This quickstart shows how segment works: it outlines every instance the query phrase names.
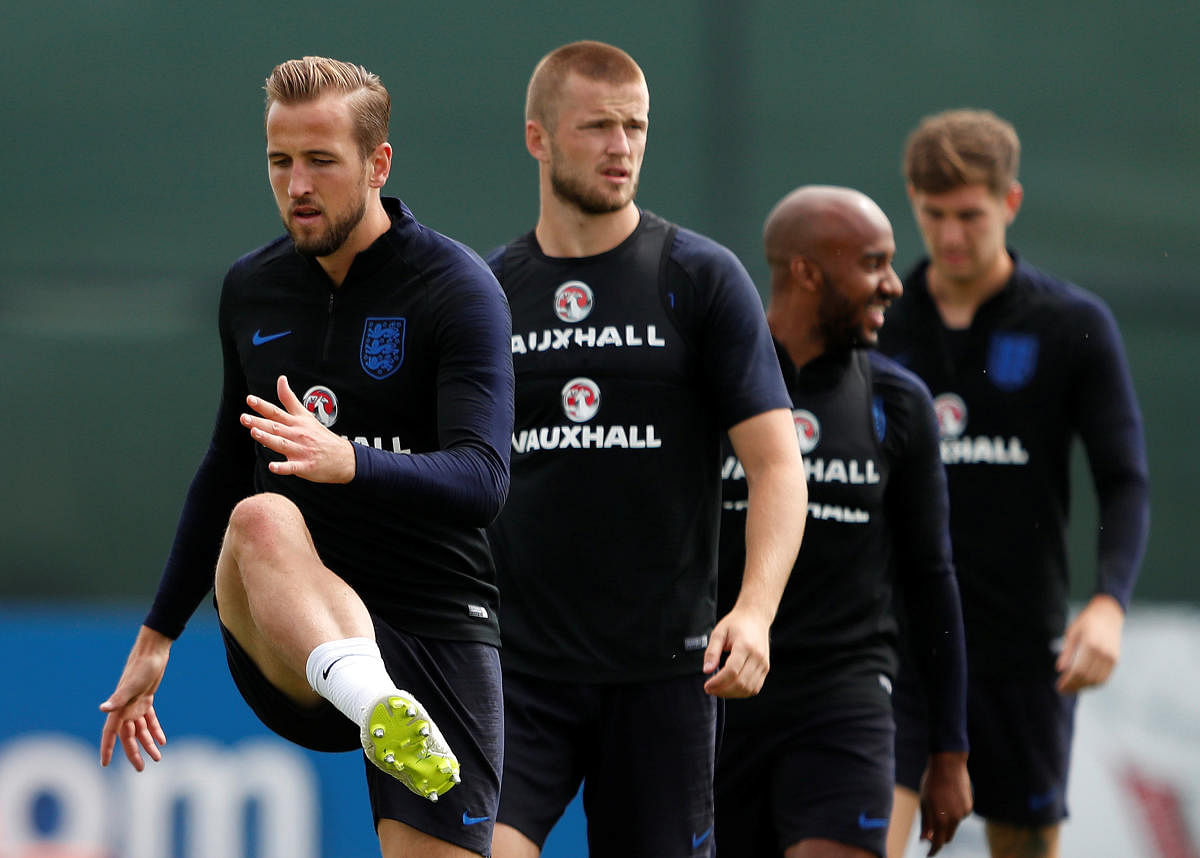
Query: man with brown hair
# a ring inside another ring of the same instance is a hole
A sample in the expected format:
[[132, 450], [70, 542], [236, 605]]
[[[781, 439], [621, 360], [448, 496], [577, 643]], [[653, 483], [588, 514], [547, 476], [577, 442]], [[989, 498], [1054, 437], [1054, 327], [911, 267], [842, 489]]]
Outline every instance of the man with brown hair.
[[387, 134], [390, 99], [377, 77], [359, 66], [313, 56], [278, 65], [267, 82], [266, 137], [269, 180], [287, 235], [237, 260], [225, 278], [219, 316], [225, 383], [210, 447], [193, 480], [159, 590], [105, 711], [100, 760], [107, 765], [118, 740], [135, 769], [144, 769], [142, 750], [158, 761], [165, 737], [152, 704], [174, 641], [209, 589], [213, 589], [231, 673], [247, 703], [270, 729], [306, 748], [331, 752], [363, 748], [373, 814], [384, 857], [487, 855], [498, 792], [502, 732], [494, 570], [483, 531], [507, 495], [512, 392], [509, 321], [503, 293], [478, 255], [418, 223], [400, 200], [380, 196], [392, 166]]
[[[590, 855], [672, 857], [708, 853], [713, 843], [712, 779], [717, 705], [715, 698], [757, 694], [769, 667], [768, 631], [803, 531], [807, 491], [787, 398], [757, 293], [744, 269], [726, 248], [640, 208], [634, 203], [649, 125], [649, 95], [643, 72], [627, 53], [602, 42], [577, 42], [552, 51], [535, 68], [528, 89], [524, 143], [538, 165], [540, 211], [535, 229], [488, 256], [513, 308], [512, 352], [517, 379], [512, 494], [491, 532], [503, 601], [506, 738], [504, 782], [494, 847], [497, 858], [533, 857], [582, 782]], [[733, 608], [718, 623], [715, 608], [720, 442], [726, 429], [747, 469], [751, 497], [744, 582]]]
[[[949, 487], [953, 552], [963, 603], [969, 665], [968, 700], [969, 763], [976, 812], [985, 818], [992, 856], [1056, 856], [1059, 824], [1066, 816], [1067, 779], [1077, 691], [1104, 683], [1117, 662], [1124, 616], [1145, 548], [1148, 526], [1147, 470], [1141, 418], [1115, 320], [1100, 298], [1035, 268], [1006, 246], [1006, 233], [1022, 204], [1023, 190], [1017, 179], [1020, 145], [1013, 126], [987, 110], [954, 110], [925, 118], [909, 138], [903, 159], [909, 197], [929, 256], [910, 274], [881, 338], [881, 348], [924, 379], [934, 396]], [[1076, 618], [1067, 624], [1068, 569], [1065, 544], [1071, 443], [1077, 435], [1084, 443], [1099, 501], [1097, 584], [1093, 595]], [[902, 855], [926, 759], [924, 721], [911, 680], [902, 672], [897, 687], [897, 794], [888, 854]]]

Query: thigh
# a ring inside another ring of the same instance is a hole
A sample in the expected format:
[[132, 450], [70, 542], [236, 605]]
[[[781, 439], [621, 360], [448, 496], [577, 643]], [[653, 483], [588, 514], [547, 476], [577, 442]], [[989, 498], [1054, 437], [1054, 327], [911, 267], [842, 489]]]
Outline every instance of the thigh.
[[440, 640], [420, 637], [396, 630], [376, 619], [375, 632], [388, 672], [399, 687], [413, 694], [424, 706], [460, 762], [461, 782], [433, 802], [417, 795], [362, 757], [373, 814], [377, 827], [382, 819], [395, 820], [431, 836], [479, 854], [488, 854], [497, 813], [504, 748], [502, 686], [497, 648], [478, 642]]
[[717, 700], [703, 691], [704, 675], [690, 675], [668, 679], [619, 685], [609, 688], [596, 710], [601, 715], [584, 785], [584, 803], [587, 814], [590, 854], [596, 858], [615, 856], [666, 858], [710, 854], [714, 834], [713, 779], [716, 740]]
[[590, 724], [593, 720], [595, 702], [601, 695], [595, 686], [546, 680], [507, 670], [503, 673], [504, 693], [505, 748], [503, 782], [497, 821], [515, 829], [541, 848], [547, 836], [577, 792], [583, 777], [583, 759], [590, 741]]
[[890, 709], [883, 700], [879, 705], [858, 704], [852, 707], [831, 707], [787, 729], [770, 786], [773, 818], [780, 851], [807, 839], [832, 841], [883, 856], [886, 852], [886, 835], [892, 805], [894, 728]]
[[924, 689], [919, 676], [909, 667], [902, 667], [894, 684], [892, 696], [893, 715], [895, 723], [895, 783], [914, 792], [919, 792], [922, 778], [928, 763], [929, 751], [929, 734], [928, 711]]
[[992, 821], [1024, 827], [1041, 827], [1054, 824], [1067, 817], [1066, 797], [1076, 697], [1061, 695], [1055, 690], [1053, 673], [1031, 677], [973, 678], [968, 686], [968, 723], [971, 748], [968, 764], [972, 781], [976, 814]]
[[313, 707], [300, 704], [273, 684], [222, 622], [220, 628], [230, 672], [236, 686], [247, 704], [264, 725], [285, 739], [310, 750], [331, 752], [361, 749], [358, 727], [327, 701], [320, 697]]
[[[727, 728], [722, 735], [716, 764], [714, 786], [715, 810], [715, 837], [719, 858], [776, 858], [780, 850], [780, 842], [772, 814], [772, 787], [777, 767], [783, 756], [782, 746], [787, 743], [779, 731]], [[737, 707], [737, 700], [729, 704]]]

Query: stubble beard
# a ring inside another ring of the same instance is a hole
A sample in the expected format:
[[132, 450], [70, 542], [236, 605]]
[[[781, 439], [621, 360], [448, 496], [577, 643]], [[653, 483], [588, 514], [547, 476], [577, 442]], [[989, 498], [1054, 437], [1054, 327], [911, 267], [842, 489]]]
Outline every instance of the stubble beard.
[[316, 235], [306, 235], [285, 221], [285, 227], [291, 236], [297, 252], [305, 256], [320, 258], [330, 256], [343, 246], [351, 234], [365, 216], [367, 200], [365, 194], [356, 207], [340, 218], [331, 220], [327, 229]]
[[556, 163], [552, 163], [550, 174], [551, 185], [554, 193], [559, 199], [588, 215], [603, 215], [621, 210], [635, 198], [638, 187], [638, 181], [635, 177], [624, 192], [620, 192], [615, 196], [604, 194], [587, 186], [582, 179], [563, 170]]

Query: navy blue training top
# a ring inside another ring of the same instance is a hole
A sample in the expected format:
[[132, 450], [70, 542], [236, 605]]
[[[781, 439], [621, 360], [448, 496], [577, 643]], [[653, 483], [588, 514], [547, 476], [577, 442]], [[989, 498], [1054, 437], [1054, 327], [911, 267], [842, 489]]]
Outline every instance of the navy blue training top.
[[1075, 437], [1083, 441], [1100, 504], [1096, 592], [1108, 594], [1127, 607], [1146, 546], [1149, 522], [1148, 477], [1142, 420], [1116, 323], [1108, 307], [1096, 296], [1031, 266], [1010, 250], [1015, 266], [1009, 283], [980, 307], [967, 331], [951, 331], [944, 325], [926, 286], [927, 260], [920, 263], [904, 282], [905, 296], [892, 307], [880, 336], [880, 348], [917, 373], [934, 394], [949, 485], [953, 550], [963, 604], [971, 672], [1011, 672], [1050, 665], [1065, 627], [1069, 590], [1066, 533], [1070, 494], [1070, 448]]
[[513, 316], [512, 354], [516, 376], [516, 419], [512, 445], [512, 489], [508, 505], [490, 531], [499, 573], [506, 669], [558, 680], [634, 681], [700, 672], [703, 652], [715, 621], [716, 557], [720, 480], [720, 438], [726, 429], [748, 418], [789, 404], [758, 296], [747, 273], [730, 250], [643, 210], [636, 230], [616, 248], [587, 258], [552, 258], [543, 254], [532, 232], [487, 257], [509, 298]]
[[[929, 695], [931, 752], [966, 750], [966, 661], [962, 620], [950, 549], [945, 474], [939, 458], [936, 420], [928, 390], [914, 375], [873, 350], [849, 349], [825, 353], [797, 370], [782, 344], [775, 343], [791, 397], [798, 441], [804, 456], [809, 499], [805, 536], [772, 627], [771, 671], [758, 697], [728, 702], [727, 719], [731, 726], [787, 721], [818, 699], [822, 706], [881, 700], [898, 668], [898, 621], [893, 588], [899, 588], [912, 650]], [[740, 464], [726, 440], [720, 544], [719, 611], [733, 606], [744, 566], [747, 487]]]
[[[505, 297], [489, 270], [472, 250], [421, 225], [398, 199], [384, 199], [392, 228], [356, 256], [344, 282], [336, 288], [315, 259], [298, 254], [290, 237], [283, 237], [235, 262], [225, 279], [218, 315], [225, 379], [210, 446], [189, 489], [174, 543], [146, 624], [174, 639], [211, 587], [220, 544], [231, 510], [239, 500], [257, 492], [277, 492], [297, 503], [324, 563], [357, 591], [373, 614], [407, 631], [434, 637], [499, 643], [494, 569], [483, 530], [498, 513], [508, 490], [508, 446], [512, 423], [511, 328]], [[355, 443], [356, 475], [348, 485], [328, 485], [271, 473], [266, 465], [277, 455], [253, 441], [239, 420], [248, 393], [276, 403], [276, 379], [281, 373], [318, 421]]]

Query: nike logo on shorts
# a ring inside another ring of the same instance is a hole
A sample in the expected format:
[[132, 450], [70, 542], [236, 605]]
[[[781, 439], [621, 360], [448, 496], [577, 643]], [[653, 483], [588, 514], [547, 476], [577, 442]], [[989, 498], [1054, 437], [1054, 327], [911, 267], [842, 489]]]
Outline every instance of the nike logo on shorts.
[[887, 828], [889, 822], [889, 818], [872, 818], [867, 816], [864, 812], [860, 812], [858, 819], [858, 825], [860, 829], [867, 830]]
[[702, 845], [711, 835], [713, 831], [713, 826], [711, 826], [700, 835], [692, 834], [692, 848], [695, 849]]
[[462, 820], [463, 825], [468, 826], [474, 825], [488, 821], [490, 817], [486, 816], [478, 817], [474, 817], [470, 816], [468, 811], [464, 810]]

